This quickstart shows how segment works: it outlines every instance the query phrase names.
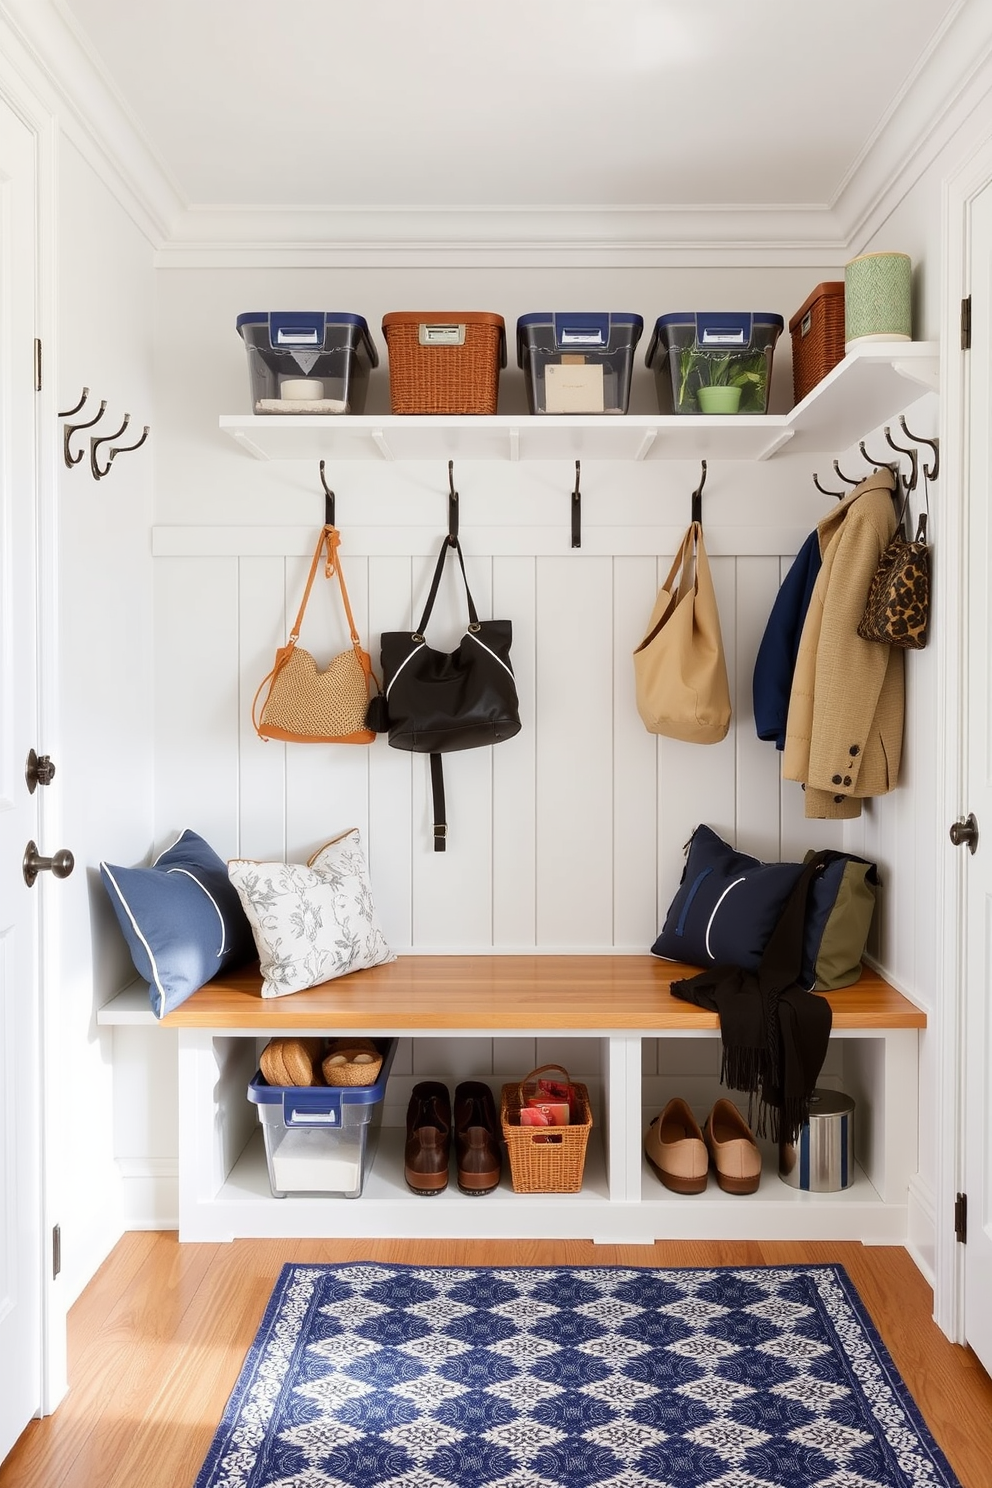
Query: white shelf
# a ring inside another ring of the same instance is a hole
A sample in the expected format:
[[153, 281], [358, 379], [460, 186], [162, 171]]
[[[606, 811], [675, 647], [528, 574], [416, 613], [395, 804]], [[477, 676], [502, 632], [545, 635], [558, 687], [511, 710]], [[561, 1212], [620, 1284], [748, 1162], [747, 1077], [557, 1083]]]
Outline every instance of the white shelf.
[[96, 1020], [98, 1026], [157, 1026], [158, 1021], [151, 1007], [148, 983], [137, 980], [126, 987], [106, 1004], [97, 1011]]
[[208, 1209], [201, 1212], [195, 1238], [225, 1241], [235, 1238], [321, 1238], [330, 1233], [343, 1238], [401, 1234], [404, 1238], [493, 1239], [590, 1238], [607, 1243], [649, 1244], [660, 1238], [738, 1240], [746, 1230], [749, 1239], [844, 1240], [853, 1236], [876, 1243], [902, 1243], [906, 1225], [906, 1206], [885, 1205], [859, 1166], [851, 1188], [832, 1194], [800, 1193], [780, 1181], [772, 1148], [763, 1151], [764, 1167], [760, 1189], [745, 1201], [723, 1192], [712, 1179], [702, 1195], [680, 1196], [665, 1190], [647, 1165], [642, 1166], [642, 1202], [623, 1206], [620, 1216], [610, 1200], [601, 1141], [590, 1138], [580, 1192], [573, 1194], [518, 1194], [513, 1191], [507, 1157], [500, 1188], [485, 1197], [463, 1195], [452, 1180], [446, 1190], [426, 1200], [409, 1192], [403, 1178], [404, 1131], [397, 1127], [382, 1127], [361, 1197], [301, 1195], [272, 1198], [261, 1131], [255, 1131]]
[[[257, 1110], [244, 1096], [257, 1064], [257, 1030], [179, 1028], [180, 1081], [179, 1208], [181, 1241], [228, 1241], [235, 1238], [381, 1237], [440, 1238], [586, 1238], [604, 1243], [648, 1244], [659, 1238], [859, 1240], [865, 1243], [904, 1243], [908, 1224], [908, 1184], [916, 1163], [917, 1030], [913, 1029], [844, 1029], [843, 1078], [859, 1109], [868, 1114], [861, 1124], [855, 1181], [849, 1189], [824, 1195], [798, 1191], [778, 1178], [778, 1149], [762, 1140], [763, 1176], [758, 1193], [743, 1197], [724, 1193], [713, 1180], [701, 1196], [674, 1195], [660, 1183], [642, 1155], [647, 1111], [659, 1109], [671, 1076], [643, 1076], [643, 1037], [616, 1032], [598, 1037], [600, 1070], [587, 1072], [594, 1115], [579, 1194], [522, 1194], [514, 1192], [508, 1155], [500, 1188], [483, 1198], [462, 1195], [454, 1182], [429, 1201], [410, 1193], [404, 1181], [405, 1112], [415, 1075], [391, 1075], [375, 1150], [362, 1195], [355, 1200], [331, 1195], [271, 1195]], [[700, 1108], [714, 1096], [717, 1059], [695, 1095]], [[447, 1037], [458, 1032], [432, 1028], [418, 1036], [423, 1040]], [[718, 1040], [718, 1030], [703, 1030], [693, 1035]], [[588, 1041], [586, 1030], [572, 1036]]]
[[767, 459], [784, 449], [791, 453], [842, 452], [939, 384], [939, 349], [936, 342], [878, 342], [854, 349], [790, 413], [761, 416], [644, 415], [608, 416], [552, 415], [439, 416], [403, 415], [220, 415], [220, 429], [251, 457], [260, 460], [502, 460], [637, 460], [715, 458], [750, 461]]

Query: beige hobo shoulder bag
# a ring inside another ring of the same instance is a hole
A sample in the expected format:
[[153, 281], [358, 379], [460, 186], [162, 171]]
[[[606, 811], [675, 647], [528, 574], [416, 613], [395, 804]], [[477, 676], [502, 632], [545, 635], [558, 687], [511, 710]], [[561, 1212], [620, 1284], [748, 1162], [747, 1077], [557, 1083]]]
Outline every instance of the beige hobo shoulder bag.
[[687, 529], [668, 576], [657, 597], [646, 636], [633, 653], [636, 703], [647, 731], [688, 742], [707, 744], [720, 742], [728, 732], [731, 716], [730, 694], [717, 605], [700, 523], [693, 521]]

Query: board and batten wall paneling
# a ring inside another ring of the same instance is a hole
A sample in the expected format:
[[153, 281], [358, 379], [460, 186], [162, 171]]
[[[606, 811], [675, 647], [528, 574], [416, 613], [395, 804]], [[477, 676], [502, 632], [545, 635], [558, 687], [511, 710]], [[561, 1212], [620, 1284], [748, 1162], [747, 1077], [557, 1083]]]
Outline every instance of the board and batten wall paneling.
[[156, 706], [155, 711], [156, 758], [162, 762], [155, 775], [155, 814], [160, 835], [159, 848], [167, 847], [184, 827], [190, 827], [204, 837], [223, 857], [239, 852], [238, 830], [242, 798], [239, 763], [241, 715], [238, 563], [226, 557], [155, 561]]
[[[413, 754], [389, 748], [381, 737], [369, 749], [369, 839], [366, 845], [371, 882], [374, 886], [376, 908], [387, 939], [394, 947], [413, 946], [413, 839], [412, 800], [414, 767], [425, 763]], [[361, 637], [370, 654], [380, 685], [383, 681], [379, 655], [378, 636], [384, 631], [414, 623], [410, 557], [386, 556], [369, 563], [369, 629]]]
[[658, 561], [653, 557], [618, 557], [613, 563], [613, 588], [615, 659], [613, 682], [614, 755], [613, 788], [613, 921], [616, 946], [643, 949], [644, 926], [655, 924], [658, 899], [658, 865], [656, 839], [658, 812], [658, 738], [648, 732], [637, 711], [632, 654], [646, 634], [659, 586]]
[[[157, 560], [161, 759], [157, 799], [163, 836], [190, 824], [226, 855], [306, 861], [325, 841], [354, 826], [362, 833], [383, 931], [396, 950], [645, 950], [653, 943], [682, 874], [685, 844], [700, 821], [763, 859], [800, 856], [810, 847], [841, 846], [841, 824], [804, 821], [800, 788], [781, 779], [779, 751], [755, 736], [751, 690], [754, 659], [777, 587], [790, 559], [772, 555], [712, 557], [734, 713], [726, 739], [703, 747], [648, 733], [636, 709], [632, 654], [643, 635], [672, 556], [574, 553], [488, 557], [468, 548], [465, 562], [478, 613], [511, 618], [522, 730], [501, 745], [447, 754], [443, 760], [448, 827], [446, 852], [433, 852], [429, 757], [392, 748], [383, 735], [370, 746], [313, 746], [260, 740], [252, 724], [252, 702], [295, 618], [310, 560], [300, 552], [173, 556]], [[358, 631], [378, 670], [380, 633], [419, 624], [436, 558], [436, 548], [410, 556], [346, 551], [345, 570]], [[335, 583], [319, 570], [300, 638], [322, 666], [350, 643]], [[456, 646], [466, 620], [465, 597], [453, 554], [428, 629], [428, 643], [446, 651]], [[854, 825], [856, 840], [870, 845], [872, 826]]]
[[493, 749], [493, 947], [518, 949], [537, 945], [536, 903], [537, 871], [533, 827], [537, 812], [534, 727], [536, 690], [535, 647], [527, 641], [536, 634], [537, 561], [530, 556], [494, 560], [493, 585], [493, 617], [510, 617], [513, 626], [511, 654], [520, 707], [522, 727], [519, 735]]
[[259, 740], [252, 722], [252, 705], [257, 688], [272, 667], [276, 647], [285, 642], [288, 623], [285, 611], [286, 559], [276, 555], [269, 557], [242, 556], [238, 565], [239, 639], [238, 770], [240, 787], [238, 804], [237, 851], [240, 856], [254, 858], [282, 855], [286, 852], [285, 747], [280, 742]]
[[566, 557], [541, 560], [538, 565], [535, 733], [537, 793], [536, 832], [537, 882], [537, 945], [585, 949], [613, 944], [613, 837], [612, 828], [614, 644], [612, 630], [613, 561], [605, 557], [584, 558], [579, 564]]

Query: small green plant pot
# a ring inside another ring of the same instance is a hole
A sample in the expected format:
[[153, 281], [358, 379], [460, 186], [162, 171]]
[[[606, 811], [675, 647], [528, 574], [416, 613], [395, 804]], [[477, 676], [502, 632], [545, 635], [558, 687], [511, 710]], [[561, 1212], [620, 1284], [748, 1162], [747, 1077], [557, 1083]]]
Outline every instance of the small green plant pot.
[[740, 386], [712, 386], [700, 387], [697, 392], [699, 407], [704, 414], [734, 414], [738, 412], [742, 391]]

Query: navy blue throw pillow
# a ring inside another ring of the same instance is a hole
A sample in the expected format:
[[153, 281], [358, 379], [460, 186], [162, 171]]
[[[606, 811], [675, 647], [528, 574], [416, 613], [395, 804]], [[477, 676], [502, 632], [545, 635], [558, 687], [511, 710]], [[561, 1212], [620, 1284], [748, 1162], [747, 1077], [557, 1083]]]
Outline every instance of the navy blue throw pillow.
[[150, 866], [131, 868], [100, 862], [100, 871], [139, 976], [148, 982], [152, 1008], [158, 1018], [171, 1011], [221, 971], [242, 964], [256, 955], [253, 934], [236, 889], [230, 882], [227, 865], [199, 835], [188, 829]]
[[[716, 965], [731, 965], [755, 972], [786, 902], [803, 869], [803, 863], [767, 863], [732, 848], [706, 825], [699, 825], [692, 836], [680, 885], [659, 935], [651, 949], [656, 956], [704, 968]], [[838, 901], [848, 864], [864, 862], [839, 853], [812, 882], [807, 907], [801, 980], [811, 990], [817, 982], [817, 959], [830, 915]], [[855, 972], [836, 984], [849, 984], [859, 974]], [[872, 865], [863, 864], [874, 879]]]

